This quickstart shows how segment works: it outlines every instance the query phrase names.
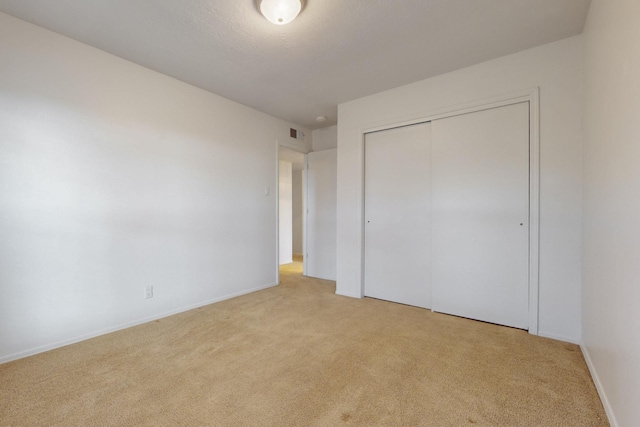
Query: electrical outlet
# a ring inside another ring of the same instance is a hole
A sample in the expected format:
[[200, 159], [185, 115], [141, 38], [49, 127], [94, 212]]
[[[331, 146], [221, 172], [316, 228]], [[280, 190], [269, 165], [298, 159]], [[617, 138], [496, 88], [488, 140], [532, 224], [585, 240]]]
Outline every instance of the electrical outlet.
[[153, 298], [153, 286], [146, 286], [145, 289], [145, 299], [148, 299]]

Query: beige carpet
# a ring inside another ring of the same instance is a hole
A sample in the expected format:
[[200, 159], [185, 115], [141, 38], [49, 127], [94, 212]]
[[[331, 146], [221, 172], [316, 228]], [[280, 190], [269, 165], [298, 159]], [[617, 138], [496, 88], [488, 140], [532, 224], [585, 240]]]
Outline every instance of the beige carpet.
[[347, 425], [370, 426], [607, 426], [606, 418], [578, 346], [531, 336], [525, 332], [435, 313], [421, 309], [371, 299], [357, 300], [334, 295], [335, 283], [301, 277], [298, 262], [283, 268], [280, 286], [0, 366], [0, 426], [334, 426]]

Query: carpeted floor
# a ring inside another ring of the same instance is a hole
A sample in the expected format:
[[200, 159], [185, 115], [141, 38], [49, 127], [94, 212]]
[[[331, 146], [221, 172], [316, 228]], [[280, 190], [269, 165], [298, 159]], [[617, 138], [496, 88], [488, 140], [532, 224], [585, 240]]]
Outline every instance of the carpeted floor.
[[0, 366], [0, 426], [309, 426], [604, 426], [609, 425], [578, 346], [532, 336], [526, 332], [430, 312], [426, 310], [371, 299], [357, 300], [334, 295], [335, 283], [300, 276], [300, 262], [283, 267], [279, 286]]

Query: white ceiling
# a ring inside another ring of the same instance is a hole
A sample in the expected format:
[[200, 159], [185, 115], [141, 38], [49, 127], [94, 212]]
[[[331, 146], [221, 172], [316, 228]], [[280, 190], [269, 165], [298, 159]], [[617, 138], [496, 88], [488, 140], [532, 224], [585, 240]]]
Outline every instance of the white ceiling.
[[[305, 6], [298, 19], [286, 26], [274, 26], [260, 15], [255, 0], [0, 0], [0, 10], [147, 67], [278, 117], [313, 129], [336, 124], [337, 104], [581, 33], [591, 0], [305, 0]], [[321, 125], [314, 120], [320, 114], [329, 119]]]

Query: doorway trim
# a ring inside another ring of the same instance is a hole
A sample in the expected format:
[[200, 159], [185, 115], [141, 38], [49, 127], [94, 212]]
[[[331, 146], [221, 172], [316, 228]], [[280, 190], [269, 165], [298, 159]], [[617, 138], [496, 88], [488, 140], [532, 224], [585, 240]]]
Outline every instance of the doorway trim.
[[[529, 321], [528, 330], [530, 334], [538, 335], [539, 325], [539, 269], [540, 187], [540, 141], [539, 128], [540, 122], [539, 111], [539, 86], [530, 89], [512, 93], [488, 99], [445, 108], [419, 117], [364, 129], [360, 130], [362, 157], [364, 160], [365, 135], [369, 133], [422, 123], [431, 121], [490, 109], [525, 102], [529, 102], [529, 231], [529, 270], [528, 274], [529, 294]], [[362, 238], [361, 243], [361, 275], [360, 298], [364, 297], [365, 276], [364, 265], [364, 238], [365, 234], [364, 187], [364, 176], [363, 177], [361, 219], [360, 217]], [[362, 169], [364, 174], [364, 164]]]
[[302, 250], [303, 248], [303, 275], [306, 275], [306, 238], [307, 216], [307, 193], [306, 189], [307, 171], [307, 158], [308, 152], [300, 148], [288, 145], [279, 140], [276, 140], [275, 173], [275, 190], [272, 192], [275, 194], [276, 216], [275, 226], [276, 232], [276, 240], [275, 244], [276, 252], [275, 262], [276, 276], [276, 284], [280, 285], [280, 237], [279, 233], [280, 221], [280, 211], [279, 207], [280, 203], [279, 179], [280, 175], [280, 152], [282, 149], [295, 152], [301, 154], [303, 157], [302, 181], [303, 191], [302, 201], [303, 205]]

